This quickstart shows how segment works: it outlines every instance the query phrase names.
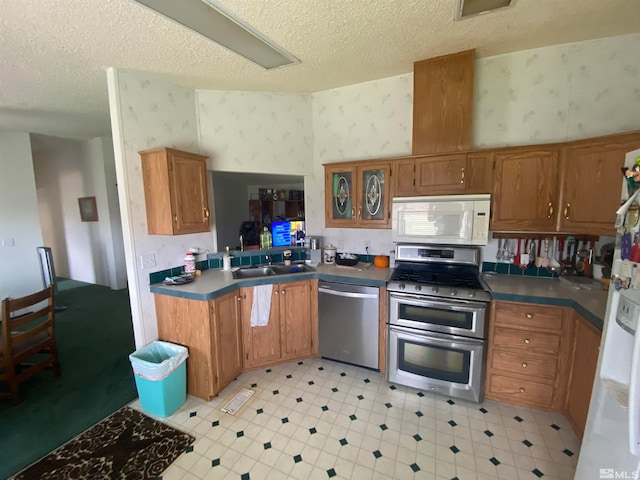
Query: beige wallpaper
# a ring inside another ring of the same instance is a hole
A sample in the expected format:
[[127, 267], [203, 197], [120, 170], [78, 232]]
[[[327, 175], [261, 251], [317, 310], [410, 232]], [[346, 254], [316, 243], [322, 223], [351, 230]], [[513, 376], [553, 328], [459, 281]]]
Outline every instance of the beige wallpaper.
[[[149, 290], [148, 273], [182, 264], [185, 252], [192, 246], [213, 249], [213, 235], [208, 233], [174, 236], [148, 235], [140, 157], [138, 151], [157, 147], [166, 146], [199, 153], [196, 122], [195, 93], [192, 89], [180, 87], [150, 78], [143, 73], [115, 70], [113, 77], [109, 76], [110, 100], [112, 104], [112, 120], [114, 139], [114, 148], [119, 184], [120, 206], [124, 222], [125, 249], [127, 260], [127, 273], [129, 278], [135, 339], [138, 347], [157, 339], [157, 327], [153, 297]], [[154, 252], [158, 266], [147, 270], [141, 269], [140, 255]], [[126, 182], [120, 183], [123, 174]], [[113, 111], [114, 102], [118, 111]]]
[[196, 96], [198, 119], [199, 140], [202, 151], [211, 157], [209, 161], [210, 169], [218, 171], [293, 174], [311, 174], [312, 157], [311, 97], [307, 95], [283, 94], [260, 92], [197, 91]]
[[591, 41], [554, 46], [480, 59], [476, 61], [475, 99], [473, 121], [473, 143], [476, 148], [526, 144], [534, 144], [585, 138], [619, 132], [640, 129], [640, 55], [640, 33]]

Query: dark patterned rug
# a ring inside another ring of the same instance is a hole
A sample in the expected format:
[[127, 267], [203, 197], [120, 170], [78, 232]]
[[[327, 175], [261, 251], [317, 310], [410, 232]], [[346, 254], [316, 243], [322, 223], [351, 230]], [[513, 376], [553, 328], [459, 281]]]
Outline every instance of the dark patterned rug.
[[49, 454], [14, 477], [16, 480], [57, 479], [63, 480], [80, 479], [84, 480], [109, 479], [133, 479], [140, 480], [157, 478], [195, 439], [191, 436], [150, 418], [136, 410], [125, 407]]

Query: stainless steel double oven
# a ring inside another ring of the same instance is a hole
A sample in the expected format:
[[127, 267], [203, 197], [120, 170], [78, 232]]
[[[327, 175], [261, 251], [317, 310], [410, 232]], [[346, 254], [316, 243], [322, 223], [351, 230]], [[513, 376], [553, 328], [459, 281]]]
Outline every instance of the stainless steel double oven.
[[397, 264], [388, 287], [388, 381], [477, 402], [482, 400], [484, 378], [486, 324], [490, 294], [479, 274], [479, 252], [477, 248], [415, 245], [396, 245]]

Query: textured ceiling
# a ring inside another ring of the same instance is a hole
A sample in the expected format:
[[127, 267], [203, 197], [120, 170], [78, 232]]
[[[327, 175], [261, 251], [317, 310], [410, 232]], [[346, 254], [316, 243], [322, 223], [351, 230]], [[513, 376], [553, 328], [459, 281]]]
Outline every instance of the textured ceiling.
[[410, 72], [414, 61], [473, 48], [479, 57], [568, 42], [640, 32], [640, 0], [517, 0], [513, 8], [461, 21], [453, 21], [457, 0], [218, 0], [221, 4], [301, 60], [301, 65], [268, 71], [142, 7], [129, 0], [0, 0], [0, 130], [26, 131], [73, 138], [87, 138], [110, 134], [106, 78], [105, 69], [110, 66], [149, 72], [180, 85], [204, 89], [292, 92], [314, 92]]

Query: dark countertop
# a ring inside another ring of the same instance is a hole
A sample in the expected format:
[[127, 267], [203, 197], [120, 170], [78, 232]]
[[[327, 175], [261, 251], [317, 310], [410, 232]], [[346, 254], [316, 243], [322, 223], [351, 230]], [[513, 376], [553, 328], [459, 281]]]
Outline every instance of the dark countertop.
[[483, 274], [483, 278], [492, 290], [492, 299], [529, 303], [572, 307], [586, 319], [602, 331], [606, 307], [608, 292], [604, 290], [590, 290], [578, 289], [556, 278], [545, 278], [508, 275], [489, 275]]
[[309, 279], [317, 279], [370, 286], [385, 287], [392, 270], [387, 268], [378, 268], [370, 264], [360, 263], [354, 267], [321, 264], [315, 267], [316, 272], [300, 273], [245, 279], [233, 279], [232, 272], [215, 269], [206, 270], [191, 283], [179, 286], [170, 286], [160, 283], [151, 285], [149, 290], [153, 293], [205, 301], [216, 298], [226, 293], [242, 287], [288, 282]]
[[[215, 269], [206, 270], [190, 284], [179, 286], [168, 286], [161, 283], [151, 285], [149, 290], [153, 293], [206, 301], [242, 287], [295, 281], [307, 279], [315, 279], [380, 287], [385, 286], [393, 270], [386, 268], [378, 268], [370, 264], [361, 263], [354, 267], [321, 264], [315, 267], [315, 272], [301, 273], [237, 280], [233, 279], [231, 271], [226, 271]], [[586, 290], [578, 289], [558, 279], [508, 275], [489, 275], [483, 274], [483, 278], [491, 289], [492, 299], [529, 303], [572, 307], [596, 327], [602, 329], [606, 310], [607, 292], [603, 290]]]

